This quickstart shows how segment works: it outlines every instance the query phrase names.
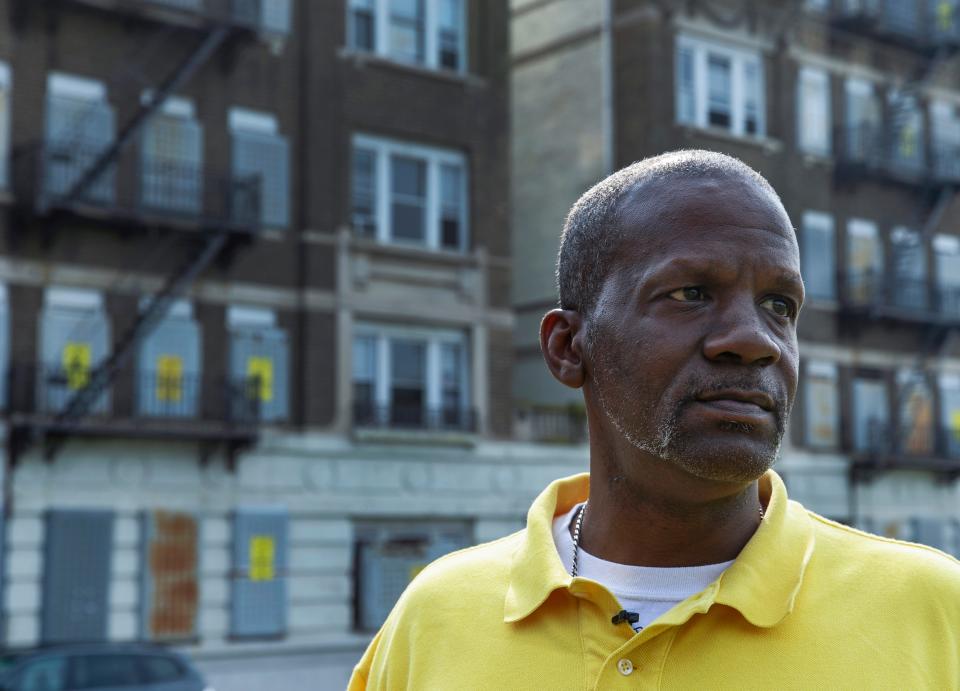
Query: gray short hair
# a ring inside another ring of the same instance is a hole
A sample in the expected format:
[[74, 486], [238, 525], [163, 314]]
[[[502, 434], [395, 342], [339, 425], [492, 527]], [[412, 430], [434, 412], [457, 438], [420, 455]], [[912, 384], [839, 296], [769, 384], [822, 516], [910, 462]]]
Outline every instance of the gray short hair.
[[679, 178], [733, 178], [748, 184], [756, 185], [779, 201], [779, 197], [765, 178], [740, 160], [722, 153], [703, 150], [679, 150], [644, 159], [619, 170], [599, 182], [582, 195], [568, 213], [561, 237], [556, 274], [561, 308], [587, 313], [594, 305], [612, 258], [623, 236], [623, 230], [618, 223], [622, 202], [628, 193], [643, 184]]

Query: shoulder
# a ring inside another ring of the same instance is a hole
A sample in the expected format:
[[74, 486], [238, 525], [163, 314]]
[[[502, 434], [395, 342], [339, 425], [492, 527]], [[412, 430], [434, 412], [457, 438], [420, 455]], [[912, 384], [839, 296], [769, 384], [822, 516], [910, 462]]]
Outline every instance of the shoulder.
[[925, 593], [947, 595], [960, 599], [960, 560], [930, 546], [888, 538], [861, 531], [825, 518], [811, 511], [807, 511], [813, 525], [818, 554], [829, 562], [837, 577], [849, 576], [866, 579], [876, 588], [885, 589], [909, 588], [915, 595]]

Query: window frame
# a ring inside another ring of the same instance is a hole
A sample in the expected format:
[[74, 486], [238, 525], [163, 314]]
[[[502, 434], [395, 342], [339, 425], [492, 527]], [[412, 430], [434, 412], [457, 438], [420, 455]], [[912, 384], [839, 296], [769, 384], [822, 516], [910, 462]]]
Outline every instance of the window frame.
[[[371, 0], [369, 10], [365, 7], [355, 7], [355, 0], [349, 0], [346, 4], [346, 43], [350, 50], [374, 54], [398, 63], [455, 74], [466, 74], [469, 68], [467, 39], [469, 0], [460, 0], [460, 24], [458, 32], [458, 67], [454, 69], [441, 65], [440, 57], [441, 35], [440, 12], [440, 4], [443, 0], [424, 0], [423, 37], [423, 46], [424, 56], [422, 61], [409, 59], [393, 53], [390, 44], [390, 30], [392, 15], [391, 0]], [[373, 21], [372, 26], [373, 38], [371, 47], [359, 46], [354, 42], [355, 31], [354, 14], [358, 11], [370, 11]]]
[[[357, 151], [362, 149], [374, 153], [372, 194], [373, 196], [374, 238], [381, 243], [440, 251], [466, 253], [470, 246], [470, 176], [467, 156], [460, 152], [361, 134], [355, 134], [351, 146], [350, 198], [349, 207], [353, 216], [354, 180], [353, 162]], [[426, 164], [425, 224], [423, 241], [394, 237], [391, 207], [393, 198], [392, 171], [392, 161], [395, 156], [423, 160]], [[460, 171], [460, 194], [461, 204], [459, 221], [461, 226], [459, 241], [456, 247], [443, 245], [442, 223], [444, 216], [441, 183], [441, 168], [445, 165], [456, 166]], [[354, 228], [356, 234], [363, 236]]]
[[[804, 386], [805, 400], [803, 413], [804, 417], [804, 424], [803, 437], [806, 446], [812, 449], [827, 451], [835, 451], [840, 448], [842, 439], [842, 420], [839, 373], [837, 363], [824, 360], [811, 360], [806, 363], [805, 367]], [[832, 441], [820, 440], [812, 433], [812, 417], [810, 411], [814, 401], [811, 387], [814, 382], [829, 383], [832, 387], [833, 418]]]
[[[447, 329], [410, 328], [398, 326], [387, 326], [368, 323], [355, 324], [351, 344], [351, 361], [356, 354], [356, 341], [362, 338], [373, 340], [373, 371], [371, 377], [361, 381], [371, 384], [373, 406], [378, 410], [392, 410], [391, 396], [392, 384], [394, 380], [391, 359], [391, 347], [394, 341], [401, 340], [422, 342], [425, 348], [424, 379], [424, 409], [429, 413], [446, 413], [444, 406], [444, 386], [442, 366], [442, 349], [444, 345], [456, 345], [460, 348], [459, 406], [458, 410], [463, 412], [471, 410], [471, 362], [468, 333], [462, 331]], [[353, 366], [351, 366], [351, 398], [358, 380]]]
[[[750, 139], [766, 138], [767, 104], [765, 82], [766, 78], [763, 53], [758, 49], [754, 50], [688, 35], [677, 35], [675, 50], [675, 77], [674, 81], [675, 103], [675, 120], [678, 124], [725, 132], [735, 136]], [[730, 128], [709, 124], [709, 104], [710, 96], [708, 67], [711, 55], [730, 60], [730, 93], [731, 119]], [[692, 52], [693, 100], [693, 112], [689, 122], [681, 112], [682, 91], [680, 82], [681, 54], [684, 50]], [[756, 133], [747, 132], [747, 105], [749, 98], [746, 88], [746, 67], [747, 63], [755, 65], [758, 85], [757, 94], [757, 116]]]
[[811, 250], [811, 234], [815, 231], [824, 232], [829, 236], [831, 251], [829, 258], [829, 274], [830, 278], [826, 293], [819, 292], [820, 286], [815, 286], [811, 281], [807, 295], [810, 299], [816, 301], [835, 301], [838, 297], [837, 272], [837, 242], [836, 224], [834, 216], [828, 212], [813, 210], [804, 210], [801, 219], [801, 271], [804, 267], [805, 259], [811, 258], [808, 254]]

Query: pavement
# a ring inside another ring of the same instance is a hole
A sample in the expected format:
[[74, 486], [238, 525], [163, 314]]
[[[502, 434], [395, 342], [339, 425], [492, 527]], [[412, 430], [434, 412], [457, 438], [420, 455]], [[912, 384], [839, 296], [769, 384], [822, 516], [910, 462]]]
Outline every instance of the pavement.
[[250, 656], [212, 659], [194, 659], [195, 665], [202, 672], [210, 686], [217, 691], [345, 691], [353, 667], [363, 651], [355, 652], [296, 654], [268, 656], [254, 655]]

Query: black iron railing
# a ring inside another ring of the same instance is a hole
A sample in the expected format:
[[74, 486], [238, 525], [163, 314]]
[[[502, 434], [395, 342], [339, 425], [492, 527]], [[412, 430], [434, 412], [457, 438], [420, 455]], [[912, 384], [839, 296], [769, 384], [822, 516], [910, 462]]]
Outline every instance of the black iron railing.
[[[260, 419], [261, 395], [260, 381], [255, 378], [214, 378], [191, 372], [136, 372], [123, 370], [89, 411], [92, 417], [100, 419], [179, 419], [230, 425], [255, 425]], [[74, 395], [91, 382], [92, 370], [88, 363], [73, 365], [15, 365], [10, 372], [10, 408], [13, 412], [53, 416], [61, 412]]]
[[951, 48], [960, 44], [960, 25], [956, 0], [834, 0], [832, 14], [834, 24], [839, 28], [869, 35], [923, 51], [932, 51], [942, 47]]
[[857, 125], [839, 127], [835, 132], [837, 157], [840, 168], [839, 172], [848, 176], [870, 174], [874, 176], [885, 177], [910, 183], [921, 183], [932, 179], [934, 171], [928, 163], [925, 153], [926, 142], [922, 130], [905, 127], [896, 132], [882, 124], [862, 123]]
[[136, 163], [139, 174], [134, 185], [118, 179], [115, 164], [98, 177], [78, 201], [67, 204], [63, 197], [98, 158], [107, 145], [75, 139], [70, 141], [37, 143], [17, 152], [14, 158], [15, 191], [19, 199], [28, 200], [36, 209], [62, 209], [80, 212], [90, 207], [123, 220], [168, 220], [194, 223], [208, 227], [225, 228], [243, 232], [254, 232], [262, 226], [263, 180], [260, 175], [222, 175], [188, 161], [141, 155]]
[[866, 270], [865, 272], [847, 272], [841, 275], [844, 285], [843, 301], [846, 306], [896, 311], [917, 321], [960, 321], [960, 285], [945, 285], [933, 283], [925, 279], [882, 274]]
[[856, 451], [869, 453], [881, 459], [899, 458], [908, 464], [911, 459], [938, 459], [960, 462], [960, 428], [919, 422], [912, 424], [896, 426], [871, 418], [866, 424], [865, 434], [855, 446]]
[[460, 407], [427, 408], [419, 405], [399, 404], [382, 406], [363, 401], [359, 401], [354, 403], [354, 427], [361, 428], [399, 429], [419, 430], [477, 432], [477, 419], [476, 410]]
[[[201, 25], [205, 26], [211, 21], [271, 35], [287, 35], [290, 30], [290, 0], [105, 0], [69, 0], [78, 5], [94, 5], [99, 8], [107, 7], [119, 12], [147, 17], [153, 16], [156, 20], [180, 23], [195, 23], [202, 19]], [[152, 14], [149, 10], [158, 10]]]
[[514, 411], [514, 433], [517, 439], [524, 441], [555, 443], [578, 444], [586, 442], [588, 438], [588, 431], [585, 412], [579, 407], [534, 406], [525, 406]]

